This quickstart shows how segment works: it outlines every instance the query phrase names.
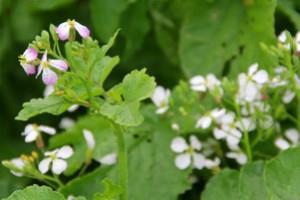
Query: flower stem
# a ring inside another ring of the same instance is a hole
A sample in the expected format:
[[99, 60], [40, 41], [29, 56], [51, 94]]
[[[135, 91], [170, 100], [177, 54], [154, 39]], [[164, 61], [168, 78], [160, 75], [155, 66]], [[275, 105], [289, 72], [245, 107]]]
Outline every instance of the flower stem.
[[248, 159], [251, 163], [252, 160], [252, 153], [251, 146], [249, 140], [249, 135], [248, 131], [245, 131], [244, 134], [243, 140], [243, 144], [245, 148]]
[[114, 124], [115, 128], [115, 133], [117, 137], [118, 147], [118, 156], [119, 174], [119, 178], [120, 184], [123, 190], [120, 196], [120, 200], [128, 200], [128, 175], [127, 156], [127, 151], [125, 142], [123, 132], [120, 126], [116, 124]]

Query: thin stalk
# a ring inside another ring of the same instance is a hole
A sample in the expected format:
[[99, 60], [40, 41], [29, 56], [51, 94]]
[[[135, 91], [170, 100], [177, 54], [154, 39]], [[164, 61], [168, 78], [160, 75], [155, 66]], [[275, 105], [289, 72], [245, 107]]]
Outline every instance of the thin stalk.
[[125, 142], [124, 138], [124, 134], [120, 126], [116, 124], [115, 125], [115, 133], [117, 138], [118, 148], [118, 157], [119, 175], [119, 181], [121, 186], [123, 190], [120, 196], [120, 200], [128, 200], [128, 175], [127, 156], [127, 151]]

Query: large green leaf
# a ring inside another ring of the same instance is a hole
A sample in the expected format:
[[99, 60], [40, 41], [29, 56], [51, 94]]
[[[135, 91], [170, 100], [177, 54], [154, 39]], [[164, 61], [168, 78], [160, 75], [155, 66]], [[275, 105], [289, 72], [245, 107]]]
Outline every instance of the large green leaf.
[[22, 190], [15, 191], [14, 193], [7, 198], [3, 199], [6, 200], [65, 200], [64, 196], [61, 194], [52, 190], [51, 188], [45, 186], [41, 186], [33, 185], [34, 186], [30, 186]]
[[62, 97], [58, 96], [48, 96], [43, 99], [41, 98], [37, 99], [33, 99], [23, 104], [23, 108], [16, 117], [15, 119], [18, 120], [25, 121], [29, 119], [30, 118], [43, 113], [49, 113], [54, 115], [58, 115], [66, 111], [72, 104], [71, 104]]
[[263, 42], [267, 44], [271, 44], [275, 42], [274, 25], [274, 15], [276, 0], [257, 0], [249, 1], [231, 0], [229, 3], [227, 0], [213, 1], [201, 1], [193, 0], [188, 3], [185, 19], [184, 18], [180, 35], [179, 51], [182, 67], [187, 76], [191, 76], [198, 74], [214, 73], [221, 75], [226, 65], [231, 67], [231, 72], [234, 74], [246, 68], [251, 64], [255, 62], [269, 65], [271, 64], [266, 53], [260, 49], [260, 43]]
[[224, 200], [253, 200], [251, 199], [268, 200], [270, 199], [275, 200], [298, 200], [300, 195], [299, 189], [300, 179], [299, 181], [300, 173], [300, 160], [299, 156], [300, 152], [300, 147], [290, 149], [283, 152], [273, 159], [264, 163], [261, 161], [250, 163], [243, 167], [239, 173], [237, 170], [230, 170], [226, 169], [209, 181], [202, 195], [202, 200], [213, 200], [217, 199]]
[[[188, 175], [191, 170], [178, 170], [174, 164], [175, 155], [170, 149], [170, 143], [175, 135], [167, 121], [164, 121], [154, 114], [155, 112], [153, 106], [145, 112], [146, 118], [145, 123], [134, 131], [134, 130], [131, 131], [135, 133], [131, 140], [137, 141], [137, 142], [129, 147], [129, 199], [165, 200], [172, 200], [176, 199], [178, 195], [190, 187], [190, 183], [188, 180]], [[100, 192], [104, 190], [101, 182], [103, 178], [107, 176], [116, 182], [118, 170], [115, 166], [112, 167], [101, 167], [93, 172], [79, 179], [74, 180], [60, 190], [65, 195], [69, 194], [82, 195], [91, 198], [95, 192]]]

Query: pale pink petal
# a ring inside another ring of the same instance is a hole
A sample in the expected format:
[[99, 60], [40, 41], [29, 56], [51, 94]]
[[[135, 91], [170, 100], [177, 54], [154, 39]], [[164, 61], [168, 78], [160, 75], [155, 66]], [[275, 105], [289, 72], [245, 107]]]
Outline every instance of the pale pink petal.
[[179, 169], [183, 170], [187, 168], [188, 168], [191, 163], [191, 155], [187, 153], [183, 154], [181, 154], [177, 156], [176, 155], [175, 164], [178, 169]]
[[57, 59], [49, 59], [49, 64], [54, 67], [60, 70], [65, 71], [68, 69], [68, 65], [66, 61]]
[[50, 69], [49, 68], [45, 68], [43, 71], [42, 77], [43, 81], [46, 85], [52, 85], [56, 84], [58, 77], [56, 73]]
[[76, 21], [74, 26], [76, 30], [77, 30], [81, 37], [85, 38], [89, 36], [90, 34], [90, 30], [85, 26], [84, 26], [77, 22]]
[[52, 162], [51, 158], [46, 158], [44, 159], [40, 162], [38, 166], [39, 170], [42, 174], [46, 174], [44, 173], [48, 172], [50, 166], [51, 160]]
[[53, 169], [51, 169], [53, 173], [58, 175], [62, 173], [67, 167], [67, 162], [65, 160], [59, 159], [55, 159], [54, 161], [53, 159], [52, 168]]
[[67, 40], [69, 37], [70, 25], [66, 22], [62, 23], [56, 28], [56, 33], [57, 33], [60, 40]]
[[30, 64], [28, 64], [24, 63], [26, 64], [21, 64], [21, 66], [22, 66], [24, 70], [27, 75], [32, 75], [36, 73], [36, 69], [34, 65]]
[[23, 56], [26, 58], [26, 62], [30, 62], [36, 59], [38, 55], [38, 52], [33, 48], [27, 48], [23, 54]]

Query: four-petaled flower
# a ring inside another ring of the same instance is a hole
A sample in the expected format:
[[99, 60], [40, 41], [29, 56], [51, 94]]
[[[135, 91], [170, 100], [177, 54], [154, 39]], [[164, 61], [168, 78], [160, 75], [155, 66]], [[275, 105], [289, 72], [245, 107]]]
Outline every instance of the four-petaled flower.
[[37, 75], [35, 76], [38, 77], [42, 72], [42, 76], [43, 82], [47, 85], [54, 85], [57, 81], [58, 77], [56, 73], [50, 68], [53, 67], [57, 69], [62, 71], [66, 71], [68, 68], [68, 63], [67, 65], [66, 61], [57, 59], [47, 59], [47, 52], [46, 50], [42, 57], [42, 59], [39, 66]]
[[51, 165], [51, 170], [54, 174], [58, 175], [65, 171], [67, 167], [67, 163], [65, 160], [65, 159], [70, 158], [73, 154], [73, 149], [69, 146], [64, 146], [56, 150], [46, 152], [43, 154], [47, 157], [40, 162], [38, 167], [41, 173], [45, 174], [46, 173], [49, 171]]
[[166, 89], [161, 86], [157, 86], [151, 98], [151, 99], [153, 102], [157, 107], [156, 113], [158, 114], [162, 114], [166, 112], [169, 108], [169, 104], [170, 90], [168, 89]]
[[31, 75], [35, 74], [36, 71], [35, 66], [33, 63], [37, 57], [38, 56], [38, 52], [33, 48], [27, 48], [23, 54], [19, 56], [19, 59], [20, 63], [24, 70], [27, 75]]
[[53, 128], [48, 126], [43, 125], [29, 124], [25, 127], [24, 133], [23, 131], [21, 134], [23, 136], [25, 136], [25, 142], [28, 143], [35, 141], [40, 136], [41, 132], [46, 133], [50, 135], [54, 135], [56, 132], [57, 131]]
[[82, 25], [74, 20], [67, 20], [67, 22], [64, 22], [59, 25], [56, 29], [56, 31], [60, 40], [68, 40], [70, 35], [70, 31], [71, 29], [75, 29], [79, 34], [82, 38], [85, 38], [89, 36], [90, 35], [90, 31], [87, 27]]

